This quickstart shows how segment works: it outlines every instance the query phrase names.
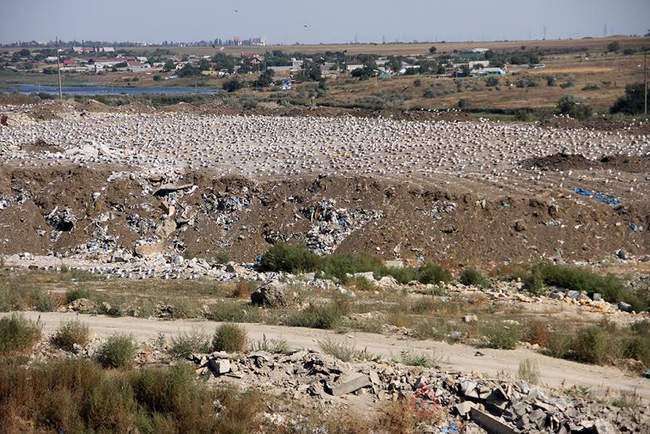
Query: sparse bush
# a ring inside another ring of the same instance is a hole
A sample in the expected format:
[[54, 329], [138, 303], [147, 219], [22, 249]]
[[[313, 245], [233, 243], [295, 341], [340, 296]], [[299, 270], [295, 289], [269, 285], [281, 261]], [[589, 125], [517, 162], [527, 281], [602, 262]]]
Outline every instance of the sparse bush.
[[240, 392], [232, 388], [224, 388], [216, 392], [216, 398], [224, 408], [219, 414], [216, 428], [213, 432], [228, 434], [239, 434], [259, 432], [259, 424], [257, 416], [266, 408], [262, 394], [255, 390], [248, 390], [244, 392]]
[[347, 311], [345, 304], [338, 302], [332, 302], [324, 305], [317, 305], [311, 304], [305, 309], [290, 316], [288, 320], [288, 325], [298, 327], [303, 327], [323, 329], [331, 329], [337, 326]]
[[264, 333], [262, 340], [254, 342], [251, 346], [251, 351], [261, 351], [268, 352], [274, 354], [289, 354], [291, 351], [290, 347], [287, 341], [283, 339], [268, 339]]
[[316, 271], [318, 266], [319, 257], [305, 247], [301, 246], [293, 246], [283, 243], [278, 243], [271, 247], [262, 257], [259, 265], [260, 271], [282, 271], [290, 273], [307, 272]]
[[449, 283], [452, 279], [452, 275], [448, 270], [437, 264], [432, 263], [428, 263], [419, 268], [417, 275], [417, 279], [420, 283], [427, 284]]
[[194, 329], [188, 332], [183, 332], [172, 338], [169, 352], [176, 358], [188, 358], [194, 353], [208, 353], [210, 350], [210, 340], [208, 335], [199, 329]]
[[481, 287], [487, 287], [489, 283], [487, 279], [477, 269], [469, 267], [471, 268], [465, 268], [462, 272], [459, 279], [460, 283], [467, 286], [471, 285]]
[[243, 280], [239, 280], [236, 284], [233, 290], [232, 295], [233, 298], [250, 299], [250, 295], [254, 290], [254, 283], [249, 281]]
[[613, 41], [607, 45], [607, 51], [610, 52], [618, 52], [620, 49], [620, 42], [616, 41]]
[[51, 343], [55, 346], [66, 351], [73, 351], [75, 344], [83, 347], [87, 345], [89, 341], [89, 327], [79, 321], [71, 320], [63, 323], [51, 338]]
[[366, 349], [359, 351], [354, 344], [345, 342], [340, 340], [335, 340], [331, 338], [327, 338], [317, 342], [323, 352], [345, 362], [355, 361], [372, 360], [378, 357], [370, 353]]
[[484, 333], [487, 339], [487, 346], [491, 348], [500, 349], [506, 349], [510, 350], [515, 349], [521, 338], [521, 330], [519, 326], [515, 324], [493, 323], [487, 326]]
[[33, 321], [29, 320], [18, 314], [12, 314], [11, 316], [0, 319], [0, 354], [21, 353], [31, 350], [41, 337], [41, 329], [40, 325]]
[[633, 114], [641, 114], [644, 110], [644, 83], [634, 83], [626, 86], [625, 95], [617, 100], [610, 109], [610, 113], [614, 114], [618, 113]]
[[538, 296], [544, 295], [547, 293], [547, 289], [544, 283], [544, 278], [541, 272], [537, 270], [533, 270], [531, 273], [526, 276], [523, 280], [523, 286], [527, 291], [533, 295]]
[[587, 102], [582, 99], [572, 95], [564, 95], [559, 101], [557, 105], [557, 109], [560, 114], [567, 115], [579, 120], [583, 120], [592, 116], [592, 108]]
[[[634, 301], [631, 293], [625, 286], [624, 282], [619, 278], [610, 274], [602, 276], [583, 268], [562, 265], [546, 264], [539, 264], [533, 268], [532, 274], [539, 273], [545, 284], [564, 288], [569, 290], [584, 291], [591, 296], [595, 293], [600, 293], [604, 299], [610, 302], [627, 301], [627, 300]], [[633, 306], [640, 310], [648, 306]]]
[[356, 290], [361, 291], [373, 291], [377, 289], [377, 287], [375, 283], [366, 278], [362, 276], [358, 276], [353, 279], [352, 284], [352, 285]]
[[123, 335], [115, 335], [108, 338], [99, 348], [96, 355], [98, 362], [103, 366], [109, 368], [128, 368], [133, 364], [137, 347], [135, 341], [131, 336]]
[[549, 335], [548, 342], [546, 346], [546, 353], [550, 356], [558, 358], [567, 358], [570, 354], [572, 342], [572, 337], [565, 333], [558, 332], [554, 332]]
[[360, 272], [366, 272], [378, 270], [382, 267], [381, 261], [377, 258], [365, 255], [329, 255], [321, 258], [318, 262], [317, 268], [322, 272], [324, 276], [335, 277], [344, 281], [347, 274], [354, 274]]
[[232, 79], [227, 81], [223, 83], [222, 87], [226, 92], [231, 93], [236, 91], [244, 87], [244, 84], [240, 81], [236, 79]]
[[611, 349], [609, 346], [609, 340], [606, 332], [597, 326], [591, 326], [584, 329], [580, 330], [573, 340], [571, 347], [574, 358], [578, 361], [595, 364], [600, 364], [604, 363]]
[[[92, 361], [68, 359], [48, 362], [31, 367], [13, 366], [0, 369], [0, 425], [9, 432], [24, 432], [26, 427], [37, 432], [92, 432], [191, 433], [203, 434], [214, 433], [239, 433], [256, 432], [258, 428], [257, 416], [262, 409], [262, 397], [255, 389], [245, 393], [229, 388], [215, 390], [198, 381], [192, 369], [184, 365], [178, 365], [167, 368], [149, 368], [132, 371], [105, 371]], [[215, 417], [214, 401], [220, 402], [219, 417]]]
[[444, 412], [439, 406], [425, 403], [414, 398], [405, 398], [394, 401], [389, 401], [380, 408], [374, 424], [378, 429], [377, 431], [388, 434], [415, 434], [423, 431], [421, 425], [435, 425], [441, 421], [444, 416]]
[[78, 299], [83, 299], [81, 298], [88, 299], [90, 296], [90, 291], [84, 288], [73, 288], [66, 291], [66, 300], [68, 304]]
[[575, 86], [575, 83], [572, 81], [568, 81], [561, 84], [560, 85], [561, 88], [564, 89], [570, 88]]
[[539, 384], [540, 377], [541, 375], [538, 363], [535, 361], [530, 359], [526, 359], [519, 363], [518, 374], [518, 378], [527, 382], [534, 385]]
[[526, 333], [524, 337], [525, 341], [531, 344], [536, 344], [543, 348], [547, 348], [549, 344], [551, 337], [551, 333], [549, 329], [548, 324], [542, 321], [538, 320], [533, 320], [528, 323]]
[[429, 368], [433, 367], [436, 363], [433, 357], [422, 353], [416, 353], [408, 351], [402, 351], [398, 360], [397, 361], [407, 366], [413, 366], [418, 367]]
[[255, 322], [259, 320], [259, 315], [258, 310], [249, 305], [233, 302], [220, 302], [210, 307], [210, 312], [206, 314], [206, 318], [213, 321], [222, 322]]
[[212, 348], [216, 351], [223, 351], [232, 353], [237, 352], [244, 352], [247, 342], [247, 335], [244, 328], [235, 324], [224, 324], [217, 328], [212, 341]]
[[547, 76], [546, 78], [547, 86], [552, 87], [556, 86], [557, 84], [557, 78], [554, 76]]

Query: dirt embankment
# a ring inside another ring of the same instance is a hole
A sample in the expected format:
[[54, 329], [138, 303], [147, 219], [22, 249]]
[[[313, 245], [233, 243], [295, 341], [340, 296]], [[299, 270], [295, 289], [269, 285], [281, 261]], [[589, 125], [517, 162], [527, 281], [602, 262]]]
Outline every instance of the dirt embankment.
[[474, 264], [489, 267], [508, 261], [526, 261], [559, 255], [568, 260], [601, 258], [622, 248], [632, 254], [648, 254], [650, 232], [630, 230], [631, 226], [646, 228], [650, 225], [650, 205], [644, 200], [624, 200], [623, 206], [613, 207], [579, 197], [569, 191], [531, 195], [514, 193], [486, 194], [479, 189], [432, 182], [427, 185], [364, 178], [326, 177], [256, 181], [235, 177], [223, 178], [207, 173], [191, 173], [175, 181], [172, 190], [159, 190], [168, 180], [126, 172], [116, 175], [109, 169], [64, 168], [11, 168], [6, 166], [0, 169], [0, 254], [31, 253], [80, 253], [89, 256], [109, 255], [120, 247], [132, 252], [138, 244], [145, 243], [150, 247], [147, 252], [181, 252], [187, 257], [212, 257], [225, 252], [232, 260], [251, 261], [277, 241], [305, 243], [319, 252], [362, 253], [391, 258], [438, 260], [452, 266]]
[[650, 173], [650, 155], [640, 156], [625, 156], [619, 155], [609, 156], [605, 156], [597, 160], [590, 160], [581, 155], [571, 154], [559, 153], [543, 157], [527, 160], [523, 162], [523, 167], [538, 167], [544, 170], [554, 170], [558, 171], [579, 170], [599, 169], [612, 170], [633, 173]]

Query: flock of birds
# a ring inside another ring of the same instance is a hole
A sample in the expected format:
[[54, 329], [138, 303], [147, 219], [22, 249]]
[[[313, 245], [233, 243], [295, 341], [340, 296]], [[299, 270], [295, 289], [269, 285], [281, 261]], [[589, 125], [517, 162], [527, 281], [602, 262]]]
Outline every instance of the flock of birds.
[[[223, 174], [239, 174], [250, 177], [296, 176], [310, 174], [424, 177], [442, 173], [463, 176], [471, 174], [490, 180], [518, 174], [520, 161], [560, 152], [580, 154], [591, 159], [613, 154], [642, 155], [650, 154], [650, 137], [583, 129], [553, 129], [532, 125], [488, 122], [424, 122], [344, 117], [331, 118], [311, 117], [222, 116], [177, 113], [140, 114], [92, 113], [82, 116], [72, 113], [59, 120], [29, 123], [0, 128], [0, 143], [9, 149], [0, 156], [0, 160], [26, 164], [38, 159], [52, 165], [70, 162], [83, 165], [112, 164], [167, 171], [210, 169]], [[21, 145], [34, 143], [40, 140], [56, 146], [60, 152], [22, 150]]]

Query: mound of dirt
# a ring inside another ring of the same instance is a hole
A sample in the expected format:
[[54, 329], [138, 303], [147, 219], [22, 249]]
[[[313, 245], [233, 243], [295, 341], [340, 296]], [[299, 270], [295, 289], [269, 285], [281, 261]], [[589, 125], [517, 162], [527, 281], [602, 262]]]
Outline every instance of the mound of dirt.
[[487, 196], [473, 188], [432, 182], [426, 185], [364, 177], [327, 176], [258, 181], [237, 177], [219, 177], [207, 172], [195, 172], [170, 180], [135, 173], [77, 167], [57, 168], [4, 168], [0, 169], [0, 215], [0, 254], [30, 253], [43, 254], [49, 252], [90, 256], [112, 255], [118, 249], [154, 253], [181, 253], [186, 257], [210, 258], [224, 252], [235, 261], [252, 261], [272, 244], [281, 241], [306, 244], [317, 252], [372, 254], [387, 259], [400, 258], [409, 262], [435, 260], [453, 267], [474, 264], [490, 267], [509, 261], [536, 261], [543, 257], [561, 256], [565, 259], [587, 260], [610, 255], [619, 248], [633, 255], [646, 254], [650, 242], [650, 230], [632, 231], [631, 224], [647, 228], [650, 224], [650, 213], [647, 202], [628, 200], [623, 207], [614, 208], [594, 201], [580, 202], [568, 194], [553, 198], [543, 195], [515, 194]]
[[623, 172], [636, 173], [645, 173], [650, 172], [650, 156], [635, 156], [617, 155], [605, 156], [598, 160], [590, 160], [579, 154], [572, 154], [559, 153], [548, 156], [521, 161], [522, 166], [528, 168], [538, 168], [545, 170], [565, 171], [570, 170], [609, 169]]

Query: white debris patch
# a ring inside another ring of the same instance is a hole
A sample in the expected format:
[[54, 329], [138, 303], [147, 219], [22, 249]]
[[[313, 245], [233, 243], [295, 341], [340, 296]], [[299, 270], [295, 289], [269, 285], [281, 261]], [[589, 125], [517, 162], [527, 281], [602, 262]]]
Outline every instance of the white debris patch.
[[[82, 117], [66, 117], [56, 120], [15, 124], [0, 129], [0, 143], [9, 150], [0, 155], [1, 160], [52, 160], [64, 162], [121, 164], [145, 168], [172, 169], [213, 169], [225, 174], [238, 174], [251, 177], [320, 173], [337, 174], [403, 176], [407, 175], [420, 176], [438, 173], [473, 173], [498, 174], [515, 169], [517, 163], [525, 159], [561, 152], [579, 154], [591, 159], [614, 154], [643, 155], [650, 152], [649, 137], [586, 129], [557, 129], [525, 124], [512, 124], [488, 122], [406, 121], [377, 118], [333, 118], [201, 115], [181, 113], [137, 114], [89, 113]], [[11, 150], [20, 145], [33, 143], [38, 140], [59, 144], [65, 151], [61, 153], [29, 153]]]

